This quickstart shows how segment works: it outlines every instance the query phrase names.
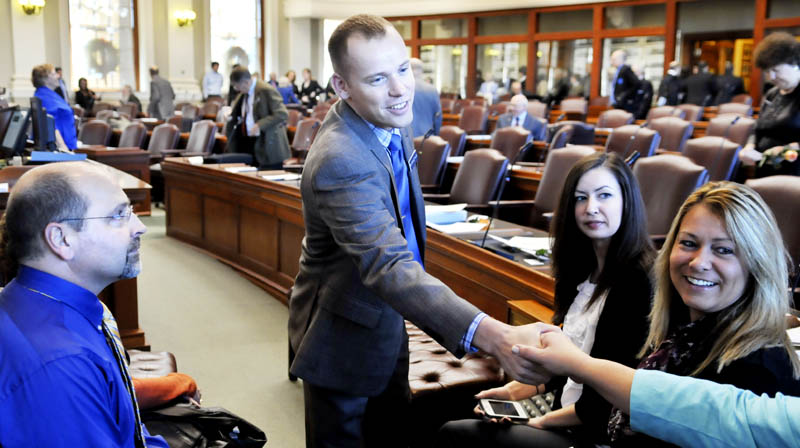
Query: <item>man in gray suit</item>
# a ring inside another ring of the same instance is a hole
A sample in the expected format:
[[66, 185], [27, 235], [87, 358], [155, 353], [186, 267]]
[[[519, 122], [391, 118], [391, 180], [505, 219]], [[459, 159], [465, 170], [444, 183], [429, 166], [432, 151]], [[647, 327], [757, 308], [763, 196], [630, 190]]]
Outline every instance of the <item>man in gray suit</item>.
[[148, 113], [150, 117], [165, 120], [174, 114], [174, 104], [175, 94], [169, 81], [159, 76], [159, 70], [157, 66], [150, 67], [151, 80], [150, 89], [150, 101], [148, 107]]
[[529, 335], [525, 328], [508, 326], [480, 312], [424, 270], [425, 224], [424, 205], [416, 169], [417, 158], [411, 139], [412, 104], [414, 97], [414, 81], [403, 39], [388, 21], [376, 16], [358, 15], [343, 21], [331, 36], [328, 47], [335, 73], [331, 82], [341, 100], [329, 111], [310, 150], [303, 172], [301, 186], [306, 234], [303, 241], [299, 270], [289, 302], [289, 337], [294, 356], [289, 372], [303, 380], [306, 412], [306, 440], [309, 447], [407, 446], [405, 435], [408, 429], [404, 420], [409, 401], [408, 368], [408, 341], [403, 318], [409, 319], [459, 357], [467, 351], [481, 349], [496, 356], [509, 374], [521, 380], [533, 380], [537, 366], [512, 354], [512, 346]]
[[511, 98], [511, 102], [512, 110], [499, 116], [496, 125], [496, 129], [512, 126], [520, 126], [531, 132], [534, 140], [544, 141], [547, 129], [547, 123], [538, 117], [534, 117], [527, 113], [528, 100], [523, 94], [518, 94]]
[[412, 58], [410, 62], [415, 80], [415, 91], [413, 105], [412, 109], [413, 115], [412, 127], [413, 137], [424, 136], [429, 130], [433, 129], [433, 135], [438, 135], [442, 124], [442, 111], [438, 92], [434, 86], [426, 82], [423, 78], [423, 64], [421, 60], [417, 58]]

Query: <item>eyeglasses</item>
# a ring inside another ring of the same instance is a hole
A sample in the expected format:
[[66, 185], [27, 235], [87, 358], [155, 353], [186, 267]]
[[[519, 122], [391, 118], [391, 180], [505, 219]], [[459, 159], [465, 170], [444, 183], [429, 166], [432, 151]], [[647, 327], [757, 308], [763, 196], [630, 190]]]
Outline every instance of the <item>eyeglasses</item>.
[[60, 220], [60, 222], [67, 221], [77, 221], [95, 219], [109, 219], [115, 222], [129, 222], [131, 217], [133, 214], [133, 205], [129, 205], [121, 211], [113, 215], [107, 216], [94, 217], [72, 218], [65, 218]]

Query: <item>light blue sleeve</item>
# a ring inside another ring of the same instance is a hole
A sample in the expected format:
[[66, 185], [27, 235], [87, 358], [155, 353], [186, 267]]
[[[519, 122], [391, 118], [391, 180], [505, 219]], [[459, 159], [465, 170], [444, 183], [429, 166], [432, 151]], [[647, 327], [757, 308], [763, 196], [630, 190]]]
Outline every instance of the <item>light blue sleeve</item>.
[[749, 391], [694, 378], [677, 376], [658, 371], [638, 370], [635, 375], [630, 397], [631, 425], [633, 430], [685, 447], [761, 447], [800, 446], [800, 398], [777, 394], [775, 398], [770, 398], [766, 395], [758, 396]]

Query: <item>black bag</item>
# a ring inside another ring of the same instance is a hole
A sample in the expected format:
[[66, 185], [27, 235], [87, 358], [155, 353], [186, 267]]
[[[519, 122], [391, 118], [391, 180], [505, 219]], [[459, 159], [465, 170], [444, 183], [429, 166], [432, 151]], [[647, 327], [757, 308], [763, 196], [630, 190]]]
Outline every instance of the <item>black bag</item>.
[[187, 403], [180, 403], [158, 409], [145, 411], [141, 414], [142, 420], [151, 434], [163, 436], [171, 448], [235, 448], [239, 447], [252, 448], [261, 448], [266, 444], [267, 440], [265, 433], [255, 426], [227, 410], [220, 407], [202, 407]]

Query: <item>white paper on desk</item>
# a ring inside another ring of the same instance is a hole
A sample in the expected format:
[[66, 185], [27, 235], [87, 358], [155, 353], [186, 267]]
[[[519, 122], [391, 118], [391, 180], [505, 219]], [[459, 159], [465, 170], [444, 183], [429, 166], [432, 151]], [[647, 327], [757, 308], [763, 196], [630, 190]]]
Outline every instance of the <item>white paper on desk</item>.
[[158, 121], [158, 119], [156, 118], [144, 117], [146, 118], [141, 118], [140, 121], [150, 123], [154, 123]]
[[464, 156], [450, 156], [446, 158], [447, 163], [462, 163], [464, 158]]
[[443, 225], [439, 225], [428, 222], [427, 225], [435, 230], [448, 234], [463, 234], [476, 233], [485, 230], [486, 223], [478, 223], [458, 222], [451, 224]]
[[491, 139], [491, 135], [490, 134], [487, 134], [483, 135], [467, 135], [466, 138], [468, 140], [478, 140]]
[[301, 175], [296, 173], [290, 173], [286, 173], [270, 175], [260, 175], [260, 177], [266, 180], [275, 181], [290, 181], [299, 180], [301, 177]]
[[787, 332], [791, 341], [793, 345], [793, 346], [797, 347], [800, 346], [800, 327], [795, 327], [797, 328], [788, 329]]
[[551, 239], [548, 237], [527, 237], [515, 236], [505, 241], [505, 244], [531, 254], [535, 254], [539, 250], [543, 249], [549, 252], [551, 247]]
[[9, 184], [7, 183], [0, 183], [0, 193], [8, 193], [9, 191]]
[[243, 166], [241, 167], [229, 167], [225, 168], [225, 171], [233, 173], [255, 172], [257, 169], [256, 167], [248, 166]]
[[202, 156], [191, 156], [186, 158], [187, 162], [192, 165], [202, 165], [204, 160]]
[[544, 264], [545, 263], [537, 259], [534, 259], [530, 258], [532, 259], [524, 259], [523, 261], [527, 264], [531, 266], [543, 266]]

